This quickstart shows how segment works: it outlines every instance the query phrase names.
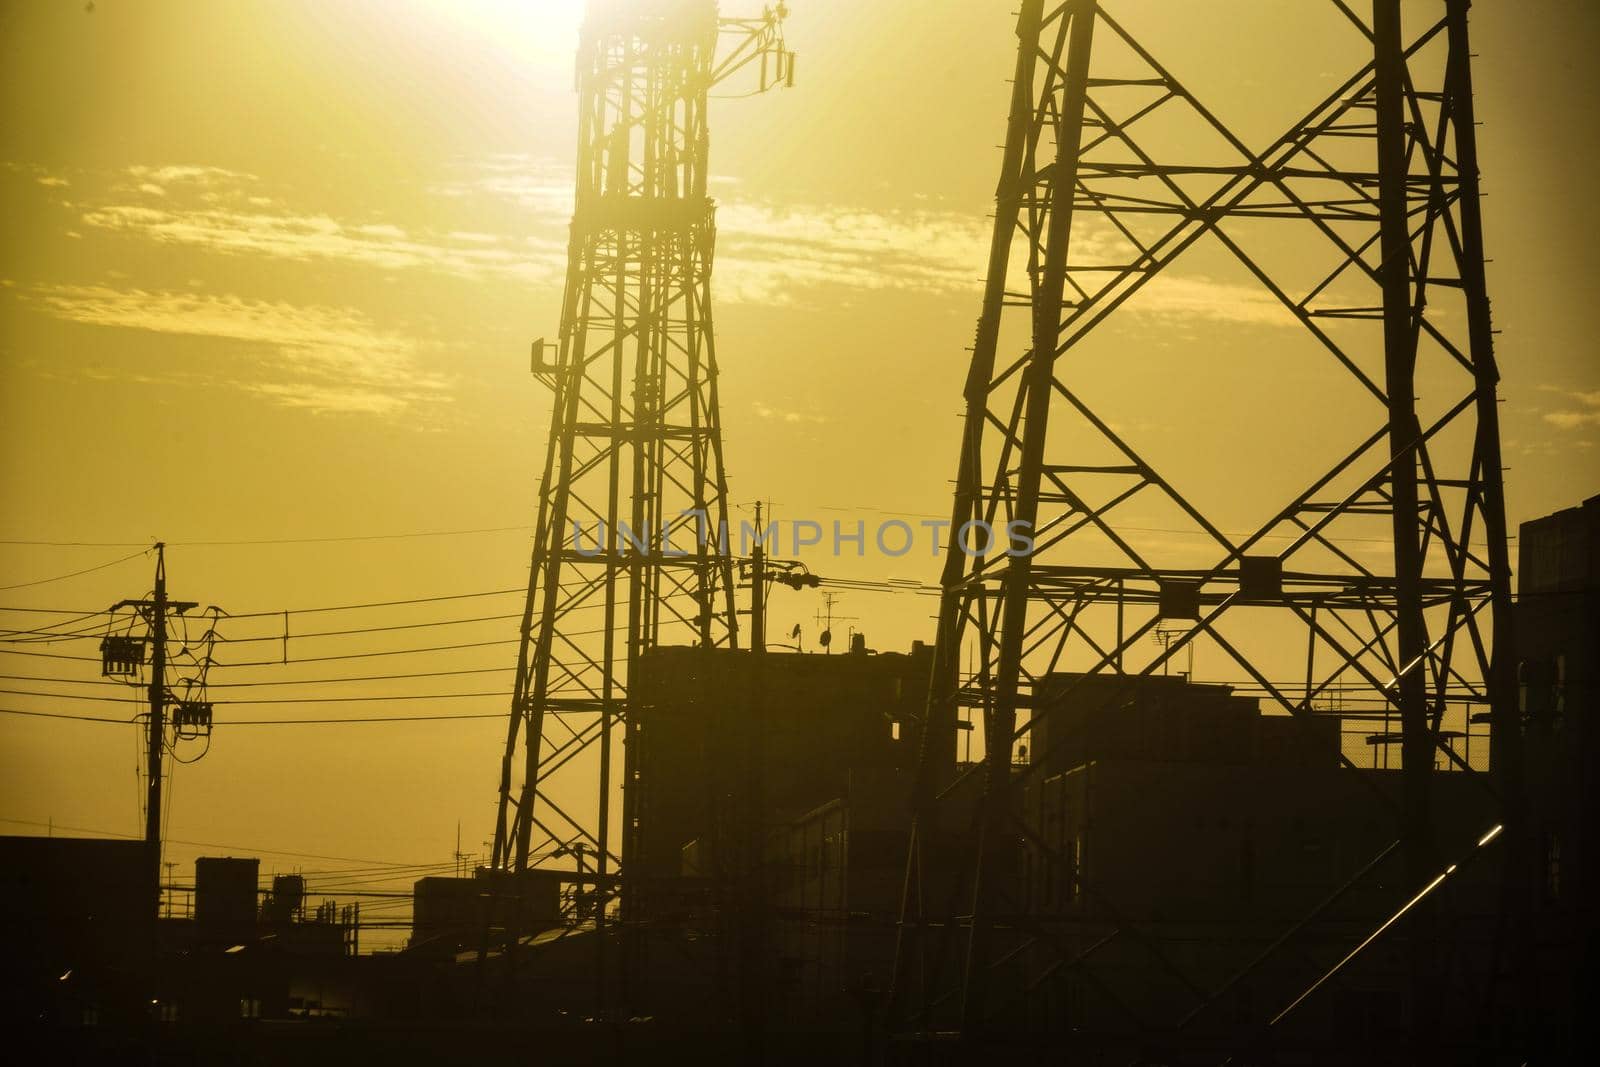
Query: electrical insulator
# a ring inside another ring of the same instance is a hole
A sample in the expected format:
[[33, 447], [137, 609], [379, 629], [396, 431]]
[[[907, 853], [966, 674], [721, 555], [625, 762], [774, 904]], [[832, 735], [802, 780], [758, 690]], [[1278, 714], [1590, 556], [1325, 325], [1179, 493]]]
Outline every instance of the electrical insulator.
[[103, 676], [127, 676], [137, 674], [144, 661], [144, 639], [126, 636], [108, 636], [103, 639], [101, 644]]
[[174, 706], [172, 719], [174, 726], [180, 731], [209, 732], [211, 728], [213, 705], [208, 701], [180, 701]]

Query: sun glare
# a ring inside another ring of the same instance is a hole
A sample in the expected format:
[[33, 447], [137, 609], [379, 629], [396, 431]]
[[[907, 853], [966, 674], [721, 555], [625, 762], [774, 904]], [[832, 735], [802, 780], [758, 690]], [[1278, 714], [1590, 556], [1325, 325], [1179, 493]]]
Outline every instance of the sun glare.
[[585, 8], [585, 0], [411, 0], [415, 7], [428, 17], [464, 30], [502, 50], [513, 53], [522, 60], [544, 66], [571, 67], [577, 35]]

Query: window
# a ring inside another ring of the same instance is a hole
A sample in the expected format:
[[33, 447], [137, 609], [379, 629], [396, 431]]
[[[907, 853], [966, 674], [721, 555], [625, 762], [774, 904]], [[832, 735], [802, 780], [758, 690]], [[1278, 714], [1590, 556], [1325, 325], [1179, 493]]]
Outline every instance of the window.
[[242, 998], [240, 1002], [240, 1017], [246, 1019], [259, 1019], [261, 1012], [261, 1001], [257, 998]]

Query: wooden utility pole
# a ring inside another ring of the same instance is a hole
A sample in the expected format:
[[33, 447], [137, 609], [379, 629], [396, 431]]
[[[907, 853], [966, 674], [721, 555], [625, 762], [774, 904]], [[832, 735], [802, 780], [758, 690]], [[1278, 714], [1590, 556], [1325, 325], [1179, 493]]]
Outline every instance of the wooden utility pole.
[[147, 781], [145, 840], [150, 852], [150, 883], [156, 916], [160, 914], [161, 892], [161, 831], [163, 762], [166, 739], [166, 712], [170, 695], [165, 684], [166, 664], [166, 624], [169, 613], [180, 615], [197, 607], [197, 603], [169, 601], [167, 594], [163, 542], [154, 545], [157, 557], [153, 598], [146, 600], [124, 600], [113, 606], [112, 612], [127, 607], [139, 612], [146, 622], [152, 648], [150, 674], [147, 688], [149, 709], [147, 728]]
[[[158, 542], [154, 599], [150, 606], [151, 618], [152, 659], [148, 691], [149, 713], [147, 743], [147, 767], [148, 771], [145, 842], [151, 849], [159, 870], [161, 847], [161, 810], [166, 698], [165, 678], [166, 656], [166, 626], [167, 600], [164, 561], [164, 544]], [[160, 889], [157, 883], [157, 903], [159, 907]]]

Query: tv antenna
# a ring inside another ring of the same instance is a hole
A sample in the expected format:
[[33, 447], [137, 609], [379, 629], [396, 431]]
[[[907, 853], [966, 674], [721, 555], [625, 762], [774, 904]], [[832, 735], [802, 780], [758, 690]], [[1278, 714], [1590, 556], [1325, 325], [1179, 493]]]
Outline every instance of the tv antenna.
[[816, 621], [821, 630], [818, 641], [826, 653], [831, 654], [832, 631], [835, 620], [859, 620], [854, 616], [838, 615], [834, 614], [834, 608], [839, 599], [838, 595], [832, 592], [823, 592], [824, 607], [816, 617]]

